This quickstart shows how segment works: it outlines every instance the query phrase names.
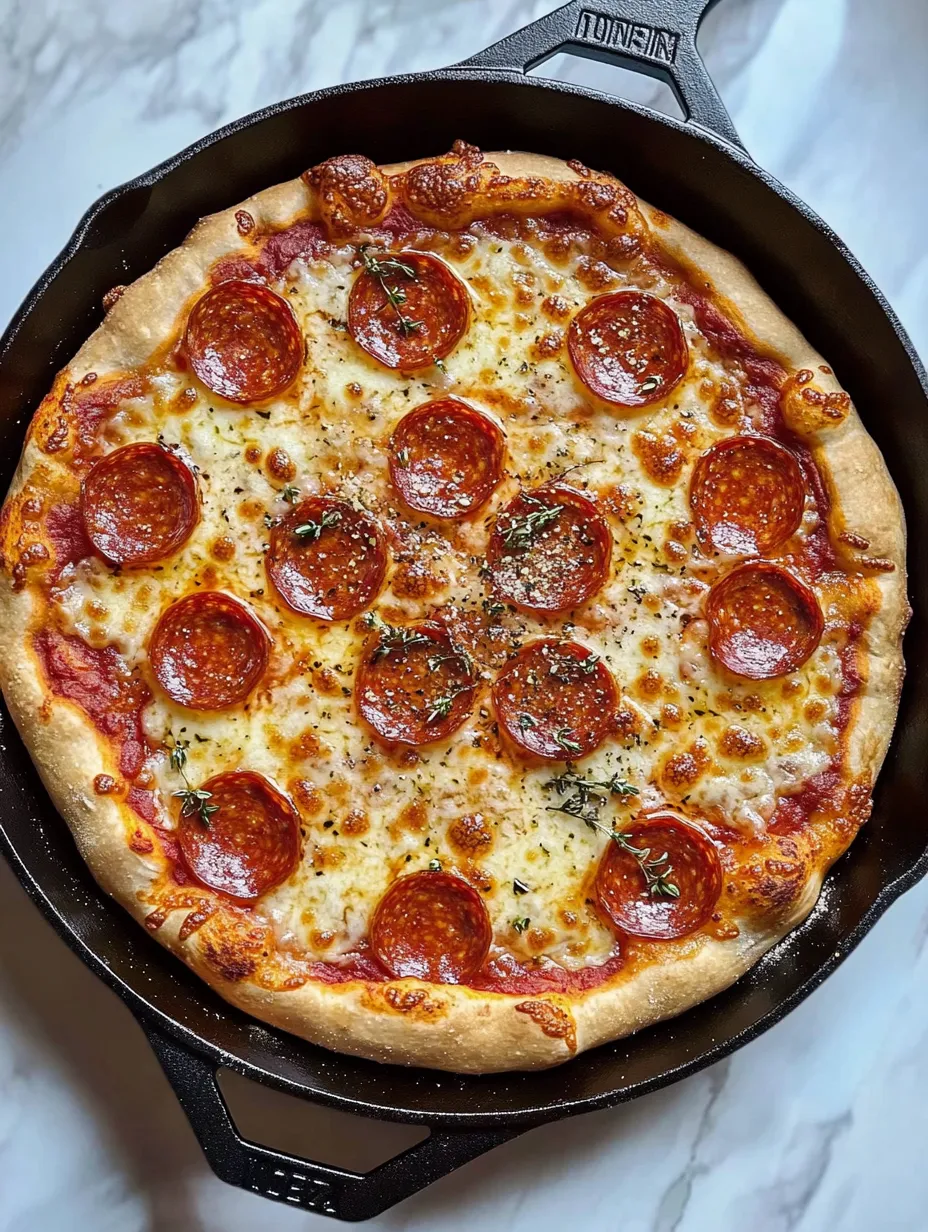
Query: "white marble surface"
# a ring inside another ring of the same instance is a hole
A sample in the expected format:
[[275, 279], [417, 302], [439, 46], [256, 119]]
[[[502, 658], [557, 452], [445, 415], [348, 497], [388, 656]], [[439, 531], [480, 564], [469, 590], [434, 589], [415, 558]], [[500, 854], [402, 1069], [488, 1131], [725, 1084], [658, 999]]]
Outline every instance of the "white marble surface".
[[[906, 894], [824, 988], [766, 1036], [707, 1072], [631, 1105], [537, 1130], [470, 1165], [380, 1218], [378, 1227], [442, 1232], [473, 1227], [548, 1232], [581, 1218], [589, 1232], [884, 1232], [928, 1227], [928, 1100], [928, 883]], [[0, 318], [6, 320], [93, 198], [228, 120], [283, 97], [332, 82], [450, 63], [555, 6], [548, 0], [0, 0]], [[0, 1232], [273, 1232], [324, 1225], [323, 1221], [226, 1187], [211, 1176], [171, 1092], [128, 1012], [54, 936], [2, 865], [0, 891]], [[928, 172], [928, 9], [923, 0], [724, 0], [707, 20], [702, 41], [706, 58], [749, 150], [834, 225], [882, 286], [924, 354], [928, 352], [928, 262], [922, 241]], [[399, 1131], [327, 1114], [240, 1083], [233, 1093], [233, 1108], [244, 1122], [274, 1123], [310, 1153], [322, 1140], [342, 1164], [391, 1153]], [[609, 68], [561, 58], [546, 70], [665, 106], [663, 89]]]

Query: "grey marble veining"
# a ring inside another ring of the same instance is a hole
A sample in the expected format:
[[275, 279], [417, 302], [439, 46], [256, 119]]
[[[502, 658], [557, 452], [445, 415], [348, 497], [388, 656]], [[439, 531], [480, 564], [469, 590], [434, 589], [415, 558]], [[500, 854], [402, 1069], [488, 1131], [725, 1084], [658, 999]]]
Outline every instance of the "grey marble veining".
[[[906, 894], [826, 985], [767, 1035], [708, 1071], [630, 1105], [536, 1130], [464, 1168], [380, 1219], [376, 1227], [440, 1232], [477, 1228], [556, 1232], [580, 1221], [592, 1232], [913, 1232], [928, 1227], [928, 1100], [928, 885]], [[98, 193], [148, 168], [221, 123], [286, 96], [343, 80], [432, 67], [462, 58], [556, 5], [547, 0], [0, 0], [0, 318], [6, 320]], [[0, 865], [0, 1232], [272, 1232], [333, 1225], [228, 1188], [211, 1177], [170, 1090], [129, 1013], [60, 943]], [[923, 200], [928, 181], [928, 6], [921, 0], [723, 0], [706, 21], [701, 47], [745, 143], [756, 159], [811, 203], [850, 245], [883, 288], [923, 353], [928, 353], [928, 281]], [[384, 1157], [399, 1146], [398, 1132], [288, 1102], [239, 1082], [229, 1092], [242, 1124], [271, 1128], [311, 1154], [326, 1143], [346, 1166], [380, 1146]], [[558, 56], [541, 70], [666, 108], [674, 106], [663, 86], [602, 66]]]

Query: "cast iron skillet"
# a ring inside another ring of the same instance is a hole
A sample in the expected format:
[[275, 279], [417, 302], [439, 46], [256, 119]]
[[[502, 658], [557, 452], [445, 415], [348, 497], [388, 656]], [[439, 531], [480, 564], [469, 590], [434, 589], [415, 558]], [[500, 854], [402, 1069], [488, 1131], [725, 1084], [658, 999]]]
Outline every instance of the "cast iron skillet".
[[[508, 147], [547, 153], [614, 172], [648, 199], [742, 258], [774, 299], [832, 363], [886, 457], [907, 509], [915, 616], [907, 638], [908, 674], [897, 733], [878, 787], [873, 818], [829, 878], [822, 901], [809, 920], [734, 987], [686, 1015], [544, 1073], [459, 1077], [363, 1062], [312, 1047], [231, 1009], [147, 935], [95, 886], [5, 715], [0, 750], [0, 831], [7, 856], [26, 889], [76, 953], [122, 997], [145, 1029], [215, 1172], [235, 1185], [350, 1221], [371, 1217], [529, 1125], [626, 1100], [681, 1078], [733, 1051], [775, 1023], [833, 971], [896, 897], [928, 870], [928, 674], [925, 651], [928, 572], [922, 528], [928, 521], [928, 429], [926, 376], [910, 343], [884, 299], [833, 233], [806, 206], [754, 165], [740, 144], [694, 45], [697, 25], [714, 0], [575, 0], [469, 60], [446, 70], [331, 88], [279, 104], [228, 126], [97, 202], [83, 218], [66, 250], [41, 278], [0, 343], [0, 482], [8, 483], [29, 417], [61, 367], [100, 321], [103, 292], [140, 275], [182, 240], [195, 221], [338, 152], [361, 151], [382, 163], [446, 150], [457, 136], [489, 149]], [[322, 1103], [377, 1117], [429, 1124], [431, 1137], [372, 1172], [358, 1175], [265, 1149], [239, 1137], [215, 1081], [219, 1065]], [[524, 72], [564, 49], [634, 68], [669, 81], [689, 119], [683, 123], [583, 88], [528, 78]]]

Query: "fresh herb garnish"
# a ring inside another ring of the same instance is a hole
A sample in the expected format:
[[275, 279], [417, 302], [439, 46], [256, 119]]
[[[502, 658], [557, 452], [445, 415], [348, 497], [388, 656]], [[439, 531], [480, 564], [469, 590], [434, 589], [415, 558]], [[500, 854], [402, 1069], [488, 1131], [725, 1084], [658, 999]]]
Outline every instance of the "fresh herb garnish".
[[624, 851], [634, 857], [642, 873], [649, 895], [653, 897], [679, 898], [679, 887], [670, 878], [673, 868], [666, 852], [652, 857], [651, 848], [640, 848], [633, 844], [622, 831], [615, 830], [599, 821], [599, 813], [609, 796], [630, 797], [638, 794], [638, 790], [616, 774], [604, 781], [588, 780], [569, 766], [565, 772], [542, 785], [565, 797], [559, 805], [548, 807], [548, 811], [560, 812], [582, 821], [589, 827], [608, 836]]
[[567, 752], [576, 754], [582, 752], [582, 746], [571, 736], [569, 728], [561, 728], [555, 734], [555, 742]]
[[434, 644], [432, 639], [414, 629], [401, 626], [394, 626], [387, 623], [375, 612], [369, 612], [363, 618], [364, 624], [370, 629], [376, 630], [380, 635], [380, 641], [373, 654], [371, 661], [375, 662], [397, 650], [406, 650], [416, 647]]
[[287, 503], [293, 504], [297, 502], [300, 494], [299, 490], [296, 486], [288, 484], [280, 493], [281, 498]]
[[522, 934], [527, 930], [530, 925], [530, 917], [513, 918], [512, 926], [517, 933]]
[[396, 314], [398, 327], [403, 336], [407, 337], [422, 328], [423, 321], [410, 319], [402, 310], [407, 298], [405, 290], [396, 285], [392, 285], [386, 280], [390, 277], [400, 276], [412, 281], [416, 281], [416, 272], [413, 267], [392, 257], [378, 257], [372, 255], [367, 251], [369, 244], [361, 244], [359, 252], [365, 271], [378, 281], [388, 302]]
[[519, 727], [522, 732], [536, 727], [538, 722], [530, 715], [526, 713], [521, 713], [518, 719]]
[[680, 891], [676, 883], [668, 879], [674, 871], [667, 851], [655, 857], [651, 857], [651, 848], [640, 848], [631, 843], [622, 831], [607, 831], [621, 849], [634, 857], [645, 879], [647, 891], [651, 897], [667, 897], [675, 899], [679, 897]]
[[617, 774], [604, 781], [588, 779], [578, 774], [569, 763], [568, 768], [561, 774], [543, 784], [546, 789], [555, 791], [559, 796], [566, 797], [558, 806], [548, 806], [548, 811], [561, 812], [590, 824], [597, 820], [599, 811], [607, 801], [608, 796], [628, 797], [638, 795], [638, 790]]
[[463, 693], [470, 691], [472, 684], [460, 684], [449, 689], [449, 691], [434, 702], [426, 718], [426, 725], [442, 720], [449, 716], [456, 698]]
[[171, 793], [182, 801], [181, 810], [183, 816], [197, 816], [204, 827], [210, 828], [210, 817], [217, 811], [219, 806], [209, 804], [212, 793], [192, 787], [187, 777], [186, 771], [189, 740], [171, 736], [169, 763], [172, 769], [183, 778], [184, 788]]
[[517, 517], [509, 517], [505, 528], [502, 533], [503, 542], [511, 554], [528, 550], [532, 545], [540, 532], [559, 518], [562, 512], [562, 506], [556, 505], [550, 506], [530, 495], [526, 495], [522, 497], [524, 504], [535, 507], [529, 512]]
[[516, 877], [513, 881], [512, 887], [514, 895], [523, 895], [530, 892], [530, 887]]
[[428, 867], [428, 871], [437, 872], [442, 872], [442, 865], [440, 859], [434, 858], [429, 861]]
[[427, 658], [427, 667], [430, 672], [435, 672], [442, 663], [456, 661], [462, 665], [467, 674], [474, 675], [473, 662], [468, 652], [455, 646], [450, 652], [439, 651]]
[[176, 791], [172, 794], [182, 800], [181, 812], [183, 816], [197, 816], [206, 829], [210, 827], [210, 817], [219, 810], [219, 806], [209, 804], [212, 793], [199, 789], [189, 787]]
[[318, 541], [325, 530], [340, 523], [342, 519], [342, 514], [340, 510], [330, 510], [323, 511], [321, 518], [317, 521], [311, 520], [295, 528], [293, 534], [303, 542], [313, 542]]

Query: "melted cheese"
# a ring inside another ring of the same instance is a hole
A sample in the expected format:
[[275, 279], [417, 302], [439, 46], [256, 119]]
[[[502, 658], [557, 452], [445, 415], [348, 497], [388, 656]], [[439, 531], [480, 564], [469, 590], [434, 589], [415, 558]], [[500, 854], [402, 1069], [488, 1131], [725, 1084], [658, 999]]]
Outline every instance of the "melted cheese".
[[[499, 749], [487, 687], [470, 718], [450, 739], [405, 761], [380, 749], [356, 719], [351, 689], [362, 637], [357, 623], [329, 625], [291, 615], [274, 596], [264, 575], [265, 515], [281, 516], [288, 459], [301, 494], [335, 491], [393, 525], [429, 576], [431, 593], [423, 599], [395, 559], [376, 607], [394, 621], [421, 616], [446, 603], [478, 613], [487, 591], [479, 572], [493, 516], [516, 492], [578, 465], [570, 481], [601, 497], [615, 537], [612, 576], [576, 620], [544, 623], [509, 612], [500, 620], [515, 638], [562, 631], [601, 654], [622, 690], [630, 735], [610, 739], [581, 767], [591, 778], [626, 777], [640, 795], [605, 806], [603, 821], [665, 803], [723, 819], [749, 834], [762, 832], [779, 795], [793, 793], [827, 766], [836, 750], [835, 721], [841, 662], [828, 635], [804, 669], [783, 680], [758, 683], [724, 680], [709, 658], [700, 604], [718, 566], [697, 558], [686, 534], [689, 474], [697, 454], [728, 432], [709, 413], [722, 376], [686, 305], [669, 300], [683, 321], [692, 359], [687, 379], [664, 405], [630, 417], [591, 401], [566, 357], [566, 322], [594, 296], [579, 252], [558, 263], [517, 243], [480, 233], [443, 253], [473, 294], [472, 323], [445, 366], [408, 377], [381, 367], [354, 344], [345, 327], [354, 249], [345, 247], [323, 262], [295, 261], [282, 285], [307, 337], [307, 362], [296, 386], [262, 413], [222, 404], [171, 370], [156, 376], [152, 395], [125, 404], [105, 428], [109, 445], [159, 438], [181, 450], [197, 470], [203, 516], [185, 550], [156, 570], [114, 571], [93, 560], [64, 571], [56, 599], [67, 625], [90, 642], [110, 641], [149, 677], [146, 643], [164, 606], [198, 587], [220, 587], [252, 604], [275, 642], [268, 676], [245, 707], [214, 715], [194, 715], [155, 692], [144, 718], [165, 825], [174, 825], [171, 794], [182, 784], [167, 762], [169, 737], [190, 739], [188, 775], [192, 783], [240, 767], [264, 774], [295, 798], [304, 819], [304, 859], [293, 878], [258, 904], [284, 944], [326, 959], [348, 952], [367, 933], [371, 912], [393, 877], [439, 860], [447, 870], [464, 866], [465, 855], [448, 838], [455, 821], [476, 814], [490, 837], [466, 864], [483, 887], [498, 944], [523, 957], [541, 953], [569, 967], [604, 961], [615, 942], [587, 902], [593, 870], [606, 838], [551, 807], [559, 798], [544, 786], [560, 768], [531, 768]], [[508, 476], [481, 515], [457, 527], [429, 524], [404, 516], [389, 483], [384, 442], [406, 411], [451, 391], [495, 417], [507, 434]], [[644, 289], [669, 297], [672, 288], [657, 283]], [[671, 525], [680, 525], [680, 540], [666, 546]], [[521, 934], [511, 924], [516, 917], [531, 920]], [[515, 896], [515, 877], [530, 889]]]

